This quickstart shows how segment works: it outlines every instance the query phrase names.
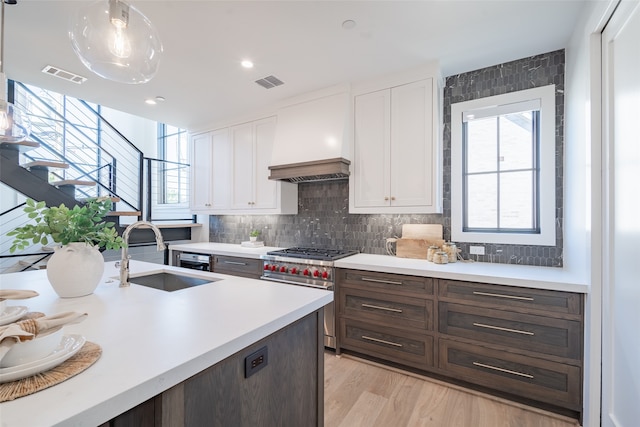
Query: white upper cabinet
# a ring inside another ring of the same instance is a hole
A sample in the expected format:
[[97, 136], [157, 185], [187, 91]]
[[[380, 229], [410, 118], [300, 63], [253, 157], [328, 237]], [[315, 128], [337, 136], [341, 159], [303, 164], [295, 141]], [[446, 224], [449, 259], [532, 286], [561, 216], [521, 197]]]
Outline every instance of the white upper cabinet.
[[440, 169], [438, 112], [439, 102], [437, 81], [435, 76], [408, 83], [356, 95], [354, 99], [354, 128], [352, 176], [350, 180], [350, 213], [441, 213], [440, 193], [441, 177]]
[[208, 212], [229, 210], [231, 203], [231, 168], [230, 164], [231, 154], [231, 148], [228, 128], [218, 130], [193, 136], [191, 143], [191, 170], [192, 174], [191, 187], [191, 210], [195, 212]]
[[275, 134], [276, 118], [271, 117], [231, 127], [230, 131], [232, 151], [232, 186], [231, 203], [232, 213], [265, 214], [297, 214], [297, 185], [286, 182], [268, 180], [269, 171]]
[[268, 180], [269, 166], [275, 131], [276, 117], [259, 120], [194, 136], [192, 140], [192, 177], [191, 210], [195, 212], [215, 214], [297, 214], [297, 185], [285, 182]]

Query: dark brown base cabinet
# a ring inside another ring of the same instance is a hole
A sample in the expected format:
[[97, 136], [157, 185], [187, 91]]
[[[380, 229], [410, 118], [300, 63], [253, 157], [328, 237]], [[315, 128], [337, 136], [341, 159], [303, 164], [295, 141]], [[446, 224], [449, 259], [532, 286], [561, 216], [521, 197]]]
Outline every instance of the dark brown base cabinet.
[[[319, 310], [252, 345], [104, 424], [100, 427], [135, 427], [158, 426], [169, 427], [288, 426], [292, 427], [309, 426], [321, 427], [324, 423], [324, 373], [323, 310]], [[245, 359], [263, 347], [267, 348], [267, 365], [245, 379]]]
[[236, 276], [259, 279], [262, 274], [263, 268], [263, 262], [259, 259], [248, 258], [219, 255], [213, 255], [213, 266], [212, 271], [216, 273], [233, 275]]
[[364, 271], [337, 269], [336, 292], [338, 324], [337, 352], [346, 351], [391, 364], [445, 379], [580, 419], [582, 408], [583, 339], [584, 333], [583, 295], [575, 293]]

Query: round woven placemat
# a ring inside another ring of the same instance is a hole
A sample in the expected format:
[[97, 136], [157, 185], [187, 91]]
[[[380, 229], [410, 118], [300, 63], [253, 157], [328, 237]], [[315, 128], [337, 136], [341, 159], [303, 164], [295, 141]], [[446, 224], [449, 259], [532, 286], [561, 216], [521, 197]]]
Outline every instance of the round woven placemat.
[[49, 370], [18, 380], [0, 384], [0, 402], [5, 402], [29, 395], [62, 382], [85, 370], [99, 359], [102, 353], [101, 347], [97, 344], [90, 342], [86, 342], [80, 350], [73, 356], [61, 364]]

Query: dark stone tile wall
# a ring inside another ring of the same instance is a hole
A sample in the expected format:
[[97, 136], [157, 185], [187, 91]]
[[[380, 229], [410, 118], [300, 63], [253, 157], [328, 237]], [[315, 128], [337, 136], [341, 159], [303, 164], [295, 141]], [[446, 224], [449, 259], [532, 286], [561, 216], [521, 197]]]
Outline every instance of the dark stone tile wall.
[[456, 242], [464, 257], [484, 262], [507, 263], [562, 267], [563, 178], [564, 72], [564, 51], [560, 50], [466, 73], [447, 77], [444, 91], [443, 132], [443, 214], [381, 215], [348, 214], [348, 184], [347, 180], [299, 184], [299, 215], [239, 216], [210, 216], [210, 241], [226, 243], [239, 243], [248, 239], [249, 232], [253, 229], [261, 230], [261, 239], [269, 246], [289, 247], [294, 246], [309, 246], [356, 250], [366, 253], [386, 254], [385, 242], [388, 237], [401, 236], [402, 224], [443, 223], [445, 240], [450, 240], [451, 194], [451, 125], [450, 108], [453, 103], [556, 83], [556, 169], [557, 197], [556, 222], [557, 245], [553, 247], [484, 244], [486, 256], [468, 255], [469, 243]]

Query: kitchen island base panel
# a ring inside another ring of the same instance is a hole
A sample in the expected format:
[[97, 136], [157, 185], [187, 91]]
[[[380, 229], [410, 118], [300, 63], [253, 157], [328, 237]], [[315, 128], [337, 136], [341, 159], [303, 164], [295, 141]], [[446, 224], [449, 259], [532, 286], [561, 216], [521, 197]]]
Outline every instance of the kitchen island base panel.
[[[322, 341], [323, 331], [323, 310], [318, 310], [246, 348], [104, 424], [100, 427], [134, 426], [138, 427], [165, 426], [178, 427], [223, 426], [316, 426], [321, 427], [324, 423], [324, 346]], [[266, 345], [268, 353], [267, 366], [245, 379], [245, 358]]]

